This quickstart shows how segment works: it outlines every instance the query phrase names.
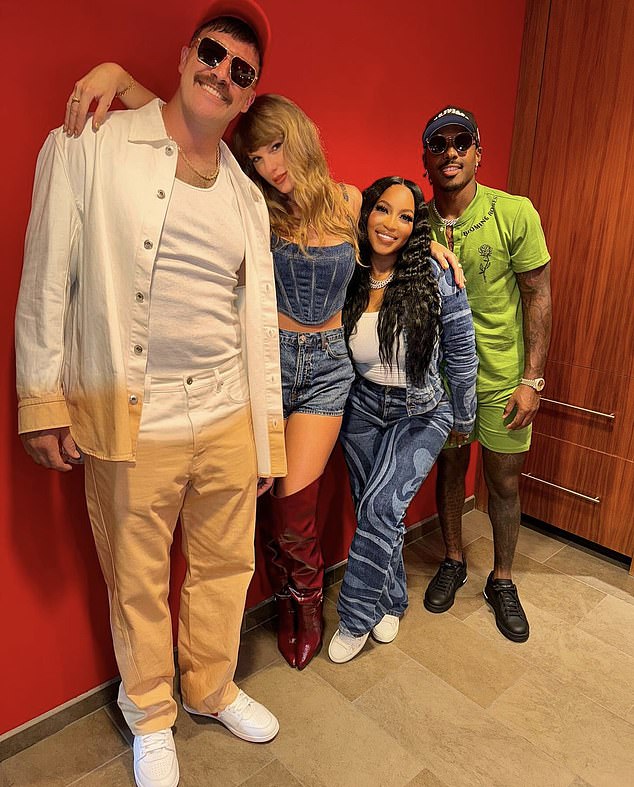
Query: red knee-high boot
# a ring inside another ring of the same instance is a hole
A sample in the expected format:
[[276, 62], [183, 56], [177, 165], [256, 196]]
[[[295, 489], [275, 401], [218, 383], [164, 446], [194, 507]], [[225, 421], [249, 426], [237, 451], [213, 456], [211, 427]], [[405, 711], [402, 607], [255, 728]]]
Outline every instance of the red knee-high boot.
[[289, 572], [288, 561], [279, 544], [279, 532], [283, 525], [278, 515], [275, 499], [271, 494], [271, 529], [266, 532], [265, 545], [267, 557], [266, 566], [269, 579], [275, 594], [277, 614], [277, 640], [278, 648], [284, 658], [291, 667], [296, 667], [296, 613], [294, 600], [289, 591]]
[[295, 663], [299, 670], [303, 669], [320, 650], [323, 636], [323, 618], [322, 613], [324, 564], [316, 524], [316, 508], [321, 477], [308, 486], [286, 497], [281, 498], [272, 496], [277, 542], [290, 576], [289, 591], [296, 603], [296, 615], [297, 635]]

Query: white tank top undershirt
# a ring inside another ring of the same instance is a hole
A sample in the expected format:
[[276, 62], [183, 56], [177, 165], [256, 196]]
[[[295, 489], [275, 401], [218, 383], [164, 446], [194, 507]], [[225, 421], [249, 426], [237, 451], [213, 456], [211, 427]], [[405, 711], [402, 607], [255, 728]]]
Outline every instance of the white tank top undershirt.
[[208, 370], [226, 362], [240, 354], [240, 328], [236, 300], [237, 275], [245, 253], [245, 236], [236, 198], [225, 167], [222, 163], [215, 185], [207, 189], [197, 188], [175, 179], [153, 271], [150, 294], [149, 339], [147, 373], [156, 376]]
[[405, 348], [403, 338], [401, 337], [398, 356], [393, 358], [392, 367], [382, 364], [379, 357], [378, 320], [379, 312], [366, 312], [361, 315], [357, 323], [355, 332], [349, 337], [349, 345], [356, 371], [365, 378], [380, 385], [405, 388], [406, 384], [405, 357]]

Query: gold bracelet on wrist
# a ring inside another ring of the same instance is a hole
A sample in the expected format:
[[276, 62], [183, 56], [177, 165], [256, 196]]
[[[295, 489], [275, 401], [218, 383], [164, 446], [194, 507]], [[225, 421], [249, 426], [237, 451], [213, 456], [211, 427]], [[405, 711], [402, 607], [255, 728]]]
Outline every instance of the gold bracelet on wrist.
[[136, 80], [132, 77], [130, 77], [131, 82], [130, 80], [129, 84], [122, 90], [115, 93], [116, 97], [120, 98], [122, 97], [135, 86], [136, 82]]

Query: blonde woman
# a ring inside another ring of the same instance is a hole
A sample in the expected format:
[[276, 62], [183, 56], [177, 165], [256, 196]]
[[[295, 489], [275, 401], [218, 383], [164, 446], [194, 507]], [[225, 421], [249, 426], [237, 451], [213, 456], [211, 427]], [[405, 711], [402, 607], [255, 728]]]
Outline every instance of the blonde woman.
[[316, 527], [316, 506], [321, 476], [339, 434], [344, 407], [354, 374], [345, 343], [341, 315], [347, 287], [355, 268], [357, 253], [356, 225], [362, 195], [355, 187], [334, 183], [329, 173], [316, 127], [297, 105], [282, 96], [264, 95], [256, 99], [248, 113], [242, 115], [232, 138], [232, 148], [240, 164], [262, 189], [270, 214], [280, 333], [280, 351], [288, 475], [277, 481], [272, 497], [272, 531], [268, 534], [269, 570], [278, 603], [278, 645], [287, 662], [301, 670], [322, 646], [322, 595], [324, 563]]

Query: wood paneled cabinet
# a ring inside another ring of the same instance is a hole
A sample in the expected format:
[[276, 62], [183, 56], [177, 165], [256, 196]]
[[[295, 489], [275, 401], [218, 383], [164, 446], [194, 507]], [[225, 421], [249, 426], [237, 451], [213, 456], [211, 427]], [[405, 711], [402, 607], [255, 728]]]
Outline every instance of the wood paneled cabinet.
[[608, 547], [623, 554], [633, 555], [634, 549], [634, 531], [631, 512], [625, 502], [630, 500], [634, 482], [634, 469], [632, 463], [624, 459], [561, 440], [555, 436], [541, 434], [535, 430], [532, 448], [524, 468], [521, 489], [522, 508], [523, 512], [594, 542]]
[[521, 484], [522, 510], [528, 514], [624, 554], [634, 554], [634, 275], [634, 178], [631, 173], [634, 136], [634, 3], [624, 0], [584, 0], [583, 4], [562, 0], [528, 0], [508, 190], [529, 196], [541, 215], [552, 259], [553, 333], [542, 406], [534, 424], [534, 440]]
[[630, 460], [634, 460], [634, 431], [631, 427], [634, 422], [634, 388], [631, 378], [585, 367], [575, 366], [552, 359], [556, 351], [555, 347], [546, 368], [547, 389], [543, 392], [540, 409], [534, 428], [538, 432], [589, 448], [599, 452], [618, 456]]

